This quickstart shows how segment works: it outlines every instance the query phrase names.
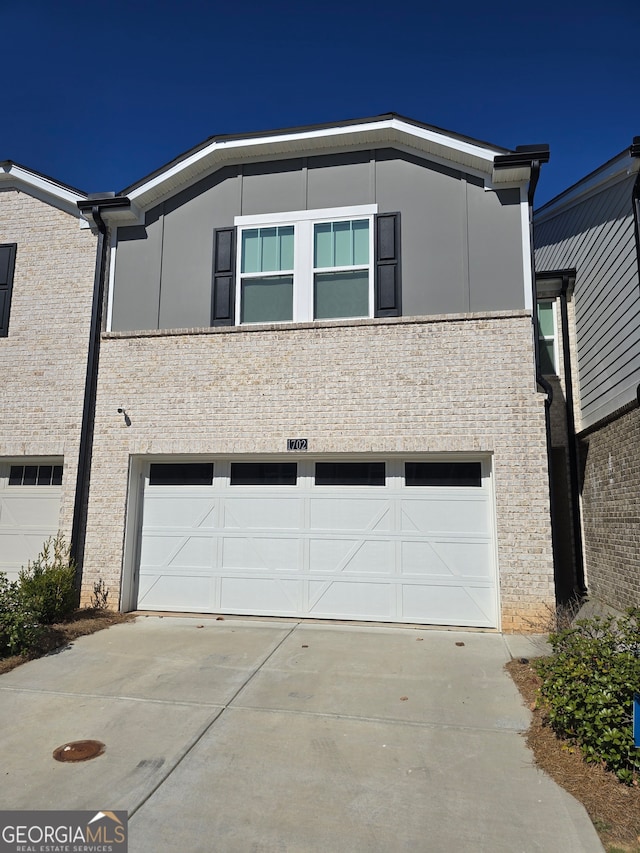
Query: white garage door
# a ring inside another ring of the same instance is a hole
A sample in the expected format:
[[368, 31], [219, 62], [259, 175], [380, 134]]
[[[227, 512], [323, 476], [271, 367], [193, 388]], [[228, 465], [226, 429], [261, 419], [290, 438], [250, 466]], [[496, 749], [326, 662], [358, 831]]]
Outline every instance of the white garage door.
[[17, 579], [19, 570], [38, 555], [45, 540], [58, 532], [63, 464], [52, 460], [11, 460], [0, 462], [0, 571], [6, 572], [10, 579]]
[[489, 460], [434, 459], [343, 461], [234, 461], [153, 463], [148, 467], [145, 485], [137, 600], [139, 609], [389, 621], [497, 627], [497, 592]]

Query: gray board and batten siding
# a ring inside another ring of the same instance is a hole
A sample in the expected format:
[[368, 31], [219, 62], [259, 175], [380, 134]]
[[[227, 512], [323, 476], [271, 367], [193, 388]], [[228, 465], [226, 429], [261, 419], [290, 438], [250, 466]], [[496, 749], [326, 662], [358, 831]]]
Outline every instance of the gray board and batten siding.
[[487, 191], [479, 178], [394, 149], [368, 151], [223, 167], [191, 187], [180, 192], [147, 213], [144, 226], [118, 227], [111, 330], [116, 331], [199, 328], [210, 325], [213, 239], [214, 229], [233, 226], [234, 216], [341, 207], [377, 203], [379, 213], [401, 211], [402, 303], [404, 316], [524, 308], [524, 295], [520, 195], [517, 189]]
[[640, 295], [632, 203], [632, 191], [635, 175], [616, 182], [553, 215], [542, 210], [536, 218], [535, 234], [536, 252], [536, 268], [539, 272], [576, 268], [575, 319], [581, 406], [581, 429], [588, 428], [635, 399], [640, 378]]

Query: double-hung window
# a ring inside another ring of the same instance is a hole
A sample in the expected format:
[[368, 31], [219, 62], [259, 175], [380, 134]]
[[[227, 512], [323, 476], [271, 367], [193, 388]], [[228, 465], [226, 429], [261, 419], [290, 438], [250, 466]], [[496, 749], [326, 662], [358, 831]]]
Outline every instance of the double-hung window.
[[284, 225], [255, 228], [246, 228], [241, 231], [240, 251], [240, 308], [239, 315], [242, 323], [256, 323], [287, 321], [293, 320], [294, 252], [295, 225]]
[[237, 217], [236, 299], [235, 314], [241, 324], [283, 322], [302, 322], [319, 319], [372, 317], [374, 313], [374, 224], [375, 204], [346, 209], [303, 211], [295, 213]]

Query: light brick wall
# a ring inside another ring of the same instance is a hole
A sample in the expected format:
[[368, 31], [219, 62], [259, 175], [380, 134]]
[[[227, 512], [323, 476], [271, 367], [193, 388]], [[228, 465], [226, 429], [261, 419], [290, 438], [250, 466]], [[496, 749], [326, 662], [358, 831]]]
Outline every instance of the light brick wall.
[[64, 470], [60, 527], [68, 538], [71, 530], [79, 440], [82, 412], [95, 262], [96, 238], [88, 229], [81, 230], [78, 219], [23, 192], [0, 190], [0, 243], [17, 243], [16, 259], [8, 337], [0, 339], [0, 457], [31, 456], [64, 456]]
[[[182, 333], [109, 334], [102, 341], [83, 594], [88, 598], [99, 576], [110, 586], [114, 606], [120, 589], [129, 459], [132, 454], [269, 454], [285, 452], [286, 437], [307, 436], [310, 454], [417, 453], [457, 451], [493, 453], [503, 630], [534, 630], [553, 607], [554, 598], [543, 394], [535, 393], [530, 316], [523, 311], [485, 315], [357, 321], [244, 329], [189, 330]], [[116, 409], [122, 405], [132, 420], [128, 428]]]
[[582, 497], [586, 574], [590, 595], [620, 610], [633, 606], [640, 607], [640, 409], [635, 408], [590, 435], [581, 444], [584, 468], [584, 481]]

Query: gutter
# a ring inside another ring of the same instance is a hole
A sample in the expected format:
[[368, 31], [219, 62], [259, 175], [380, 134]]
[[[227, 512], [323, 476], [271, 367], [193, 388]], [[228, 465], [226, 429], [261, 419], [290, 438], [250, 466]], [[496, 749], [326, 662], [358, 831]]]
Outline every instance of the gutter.
[[76, 591], [80, 591], [86, 535], [86, 520], [94, 430], [97, 382], [104, 295], [104, 285], [108, 247], [107, 226], [102, 216], [103, 211], [116, 208], [125, 210], [131, 206], [128, 198], [110, 193], [97, 195], [77, 202], [78, 209], [89, 219], [93, 221], [98, 232], [92, 306], [82, 420], [80, 438], [70, 551], [70, 555], [76, 566]]

